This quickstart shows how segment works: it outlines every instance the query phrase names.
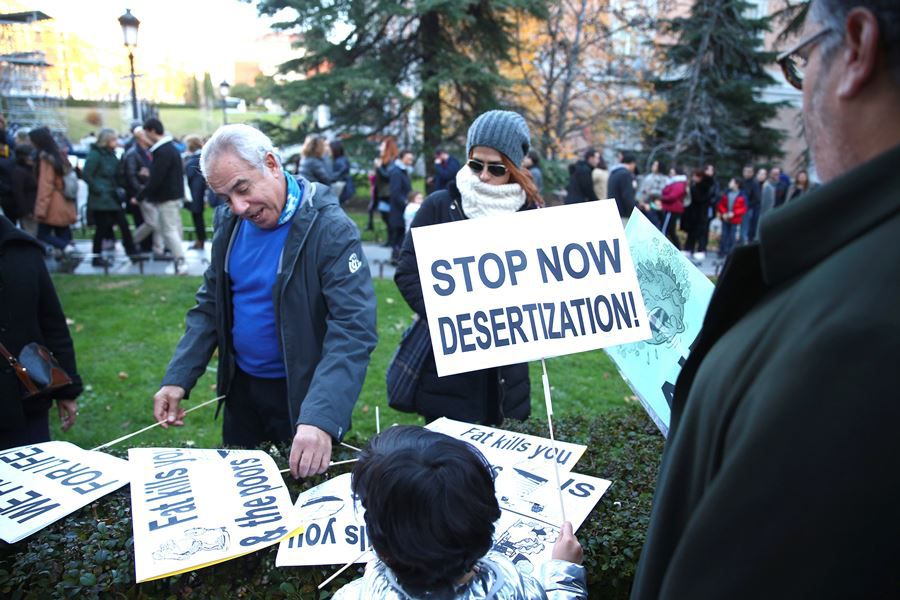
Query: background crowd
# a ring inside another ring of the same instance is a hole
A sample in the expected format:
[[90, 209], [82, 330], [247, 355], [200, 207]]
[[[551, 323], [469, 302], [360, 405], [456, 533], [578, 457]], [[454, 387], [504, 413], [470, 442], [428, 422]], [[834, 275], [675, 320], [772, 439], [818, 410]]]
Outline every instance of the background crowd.
[[741, 174], [725, 174], [727, 179], [718, 176], [715, 163], [691, 168], [676, 166], [668, 167], [662, 160], [652, 160], [647, 174], [639, 175], [638, 162], [634, 154], [627, 152], [618, 152], [616, 162], [609, 168], [598, 149], [590, 148], [584, 152], [582, 158], [570, 166], [570, 176], [566, 192], [565, 204], [614, 198], [624, 223], [636, 208], [688, 257], [698, 263], [705, 259], [711, 237], [719, 239], [718, 254], [723, 258], [736, 246], [755, 241], [760, 218], [814, 188], [806, 170], [798, 170], [793, 178], [776, 165], [769, 169], [746, 165]]

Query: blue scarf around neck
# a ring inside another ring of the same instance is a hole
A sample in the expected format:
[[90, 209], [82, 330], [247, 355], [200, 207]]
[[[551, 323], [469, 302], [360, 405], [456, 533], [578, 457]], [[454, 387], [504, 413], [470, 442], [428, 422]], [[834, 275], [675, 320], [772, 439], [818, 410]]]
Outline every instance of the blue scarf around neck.
[[287, 184], [287, 198], [282, 212], [278, 220], [278, 225], [282, 225], [292, 219], [296, 211], [299, 207], [303, 194], [303, 186], [295, 178], [285, 171], [284, 174]]

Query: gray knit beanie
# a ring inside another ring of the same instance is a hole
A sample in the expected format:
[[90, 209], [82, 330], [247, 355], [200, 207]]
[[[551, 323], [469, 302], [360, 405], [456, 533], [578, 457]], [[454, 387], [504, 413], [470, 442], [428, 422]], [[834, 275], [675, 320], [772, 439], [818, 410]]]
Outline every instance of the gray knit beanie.
[[478, 146], [485, 146], [499, 151], [512, 161], [516, 166], [520, 166], [526, 154], [530, 148], [530, 135], [527, 123], [523, 117], [515, 112], [498, 110], [493, 110], [482, 114], [475, 119], [468, 131], [466, 150], [466, 157], [470, 156], [472, 148]]

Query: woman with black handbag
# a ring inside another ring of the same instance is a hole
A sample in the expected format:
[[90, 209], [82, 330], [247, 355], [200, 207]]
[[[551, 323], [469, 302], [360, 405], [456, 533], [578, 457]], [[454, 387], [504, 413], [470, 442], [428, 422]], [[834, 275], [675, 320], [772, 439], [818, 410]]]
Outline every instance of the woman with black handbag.
[[[467, 139], [467, 162], [446, 189], [434, 192], [427, 197], [413, 220], [412, 228], [446, 222], [512, 213], [541, 205], [542, 201], [530, 173], [521, 164], [530, 147], [530, 134], [524, 118], [514, 112], [494, 110], [480, 115], [469, 128]], [[506, 417], [523, 420], [531, 414], [528, 364], [523, 363], [487, 369], [438, 378], [433, 352], [429, 352], [420, 359], [413, 402], [415, 410], [429, 421], [443, 416], [466, 422], [498, 426]], [[412, 235], [406, 235], [394, 280], [408, 304], [424, 322], [426, 314]], [[388, 390], [393, 388], [392, 382], [388, 380]]]
[[[67, 430], [75, 423], [77, 412], [77, 397], [82, 391], [81, 380], [77, 373], [74, 349], [64, 314], [43, 259], [44, 249], [35, 239], [19, 230], [5, 217], [0, 216], [0, 342], [12, 359], [0, 358], [0, 449], [41, 442], [50, 441], [48, 413], [52, 400], [56, 400], [63, 431]], [[34, 343], [41, 344], [49, 350], [72, 382], [39, 395], [30, 395], [25, 385], [21, 382], [13, 364], [27, 346]]]

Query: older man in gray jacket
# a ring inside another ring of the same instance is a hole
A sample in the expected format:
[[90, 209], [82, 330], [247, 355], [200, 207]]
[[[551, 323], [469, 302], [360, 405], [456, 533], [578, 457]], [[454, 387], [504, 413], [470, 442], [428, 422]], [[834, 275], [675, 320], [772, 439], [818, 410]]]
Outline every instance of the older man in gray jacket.
[[223, 443], [252, 448], [265, 441], [291, 442], [290, 467], [295, 478], [325, 472], [330, 461], [332, 440], [339, 441], [350, 427], [352, 410], [362, 386], [370, 355], [377, 341], [374, 292], [356, 226], [347, 217], [328, 188], [285, 173], [268, 137], [246, 124], [220, 127], [202, 150], [201, 166], [210, 187], [228, 202], [217, 210], [211, 262], [197, 295], [197, 305], [188, 312], [185, 330], [154, 400], [154, 415], [163, 427], [184, 424], [181, 402], [203, 372], [215, 348], [219, 349], [218, 390], [227, 396], [224, 404]]

